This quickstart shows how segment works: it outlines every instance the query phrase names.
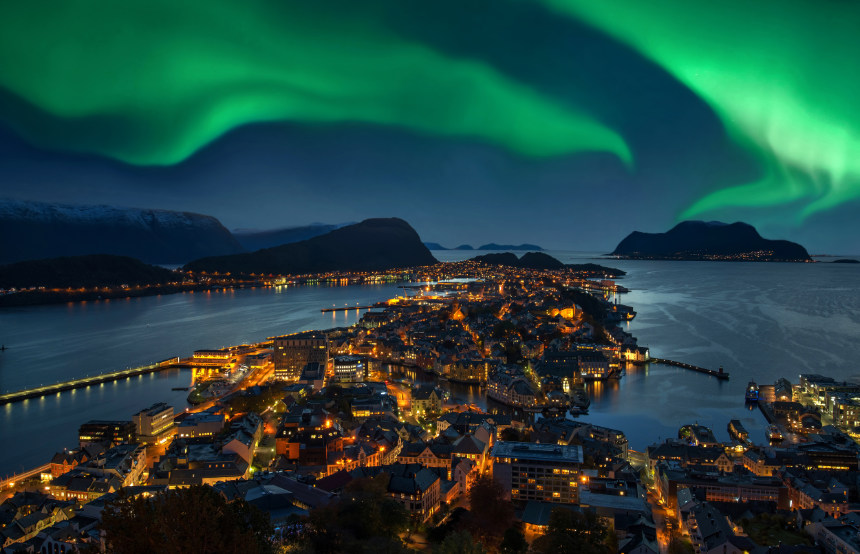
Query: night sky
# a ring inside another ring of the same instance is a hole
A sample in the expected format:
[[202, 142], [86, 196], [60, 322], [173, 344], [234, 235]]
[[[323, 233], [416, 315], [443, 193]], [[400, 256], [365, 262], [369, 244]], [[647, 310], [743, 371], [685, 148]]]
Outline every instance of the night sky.
[[693, 3], [682, 0], [362, 0], [256, 0], [201, 2], [194, 0], [27, 0], [0, 4], [0, 197], [185, 210], [215, 215], [229, 228], [276, 228], [317, 222], [340, 223], [394, 215], [408, 220], [426, 240], [444, 243], [533, 242], [550, 249], [609, 250], [631, 230], [664, 231], [682, 219], [748, 221], [768, 237], [797, 240], [816, 253], [860, 254], [860, 3], [849, 0], [727, 0]]

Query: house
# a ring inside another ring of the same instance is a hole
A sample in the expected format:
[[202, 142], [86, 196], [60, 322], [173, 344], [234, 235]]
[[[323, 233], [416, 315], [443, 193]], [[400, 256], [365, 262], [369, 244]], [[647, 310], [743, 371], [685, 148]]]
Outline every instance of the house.
[[420, 521], [426, 521], [438, 510], [441, 502], [441, 492], [442, 480], [439, 474], [432, 470], [416, 464], [396, 464], [389, 466], [383, 466], [375, 468], [359, 468], [350, 473], [354, 478], [373, 477], [382, 473], [388, 474], [389, 478], [387, 489], [389, 495]]
[[438, 388], [430, 386], [419, 386], [412, 390], [411, 410], [413, 415], [417, 417], [425, 417], [441, 413], [442, 409], [442, 393]]

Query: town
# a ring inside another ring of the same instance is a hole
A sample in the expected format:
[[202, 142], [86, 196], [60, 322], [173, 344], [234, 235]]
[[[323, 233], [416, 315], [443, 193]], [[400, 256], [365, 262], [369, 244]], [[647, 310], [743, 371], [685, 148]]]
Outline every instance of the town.
[[[693, 422], [678, 422], [679, 436], [636, 452], [623, 431], [588, 423], [590, 383], [623, 378], [625, 371], [651, 362], [651, 354], [622, 325], [637, 315], [632, 307], [618, 303], [617, 272], [597, 266], [550, 269], [517, 268], [471, 261], [433, 265], [403, 276], [402, 295], [365, 310], [356, 325], [270, 337], [256, 344], [197, 350], [189, 357], [164, 361], [165, 366], [191, 369], [187, 410], [163, 403], [130, 408], [128, 421], [81, 421], [78, 444], [68, 445], [41, 468], [3, 482], [0, 539], [3, 552], [112, 551], [117, 514], [126, 503], [172, 493], [212, 494], [226, 504], [247, 503], [269, 518], [265, 536], [273, 551], [348, 551], [348, 537], [422, 551], [473, 552], [462, 545], [476, 543], [487, 552], [556, 552], [565, 544], [577, 551], [632, 553], [853, 552], [860, 550], [859, 385], [810, 374], [769, 384], [749, 383], [744, 401], [769, 422], [767, 436], [751, 437], [738, 419], [726, 423], [732, 441], [718, 442], [712, 430]], [[397, 507], [390, 524], [373, 526], [348, 510], [368, 498], [383, 499]], [[464, 399], [463, 391], [486, 398], [485, 409]], [[267, 286], [298, 285], [273, 277]], [[722, 370], [700, 379], [729, 378]], [[394, 278], [362, 275], [361, 280]]]

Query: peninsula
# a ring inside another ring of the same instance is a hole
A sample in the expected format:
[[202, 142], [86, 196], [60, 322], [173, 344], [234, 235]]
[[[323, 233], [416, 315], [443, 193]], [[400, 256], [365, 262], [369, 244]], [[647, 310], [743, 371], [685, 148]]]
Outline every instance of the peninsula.
[[665, 233], [646, 233], [634, 231], [619, 243], [611, 255], [626, 259], [737, 261], [803, 262], [812, 262], [806, 249], [799, 244], [784, 240], [771, 240], [763, 238], [752, 225], [740, 222], [729, 224], [718, 222], [686, 221], [680, 223]]

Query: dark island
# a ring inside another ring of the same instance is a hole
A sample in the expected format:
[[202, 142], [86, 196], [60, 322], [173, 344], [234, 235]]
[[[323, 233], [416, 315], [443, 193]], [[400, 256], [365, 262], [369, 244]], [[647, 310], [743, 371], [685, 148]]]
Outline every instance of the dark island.
[[480, 255], [470, 259], [469, 261], [487, 264], [538, 270], [549, 270], [568, 269], [591, 276], [610, 277], [619, 277], [626, 274], [622, 270], [590, 263], [586, 264], [565, 264], [550, 255], [540, 252], [528, 252], [518, 258], [516, 254], [509, 252]]
[[397, 218], [369, 219], [356, 224], [343, 227], [310, 239], [250, 253], [202, 258], [185, 265], [186, 270], [211, 273], [296, 275], [334, 271], [373, 271], [429, 265], [437, 263], [414, 229], [406, 222]]
[[646, 233], [635, 231], [621, 241], [611, 255], [626, 259], [740, 261], [807, 262], [812, 261], [806, 249], [799, 244], [784, 240], [771, 240], [762, 238], [753, 226], [740, 222], [729, 224], [718, 222], [684, 221], [665, 233]]
[[454, 248], [447, 248], [439, 243], [433, 242], [425, 242], [424, 244], [431, 250], [465, 250], [469, 251], [473, 250], [486, 251], [544, 251], [542, 247], [532, 244], [525, 243], [517, 245], [491, 243], [485, 244], [475, 248], [468, 244], [462, 244]]
[[860, 260], [848, 258], [845, 258], [841, 259], [834, 260], [830, 263], [851, 264], [859, 264]]
[[490, 243], [479, 246], [476, 250], [504, 250], [527, 251], [543, 251], [544, 249], [537, 245], [525, 243], [517, 245], [505, 244]]
[[108, 255], [85, 255], [26, 261], [0, 266], [0, 307], [21, 306], [147, 296], [158, 294], [167, 294], [212, 288], [213, 284], [188, 280], [186, 275], [160, 267], [149, 265], [131, 257]]

